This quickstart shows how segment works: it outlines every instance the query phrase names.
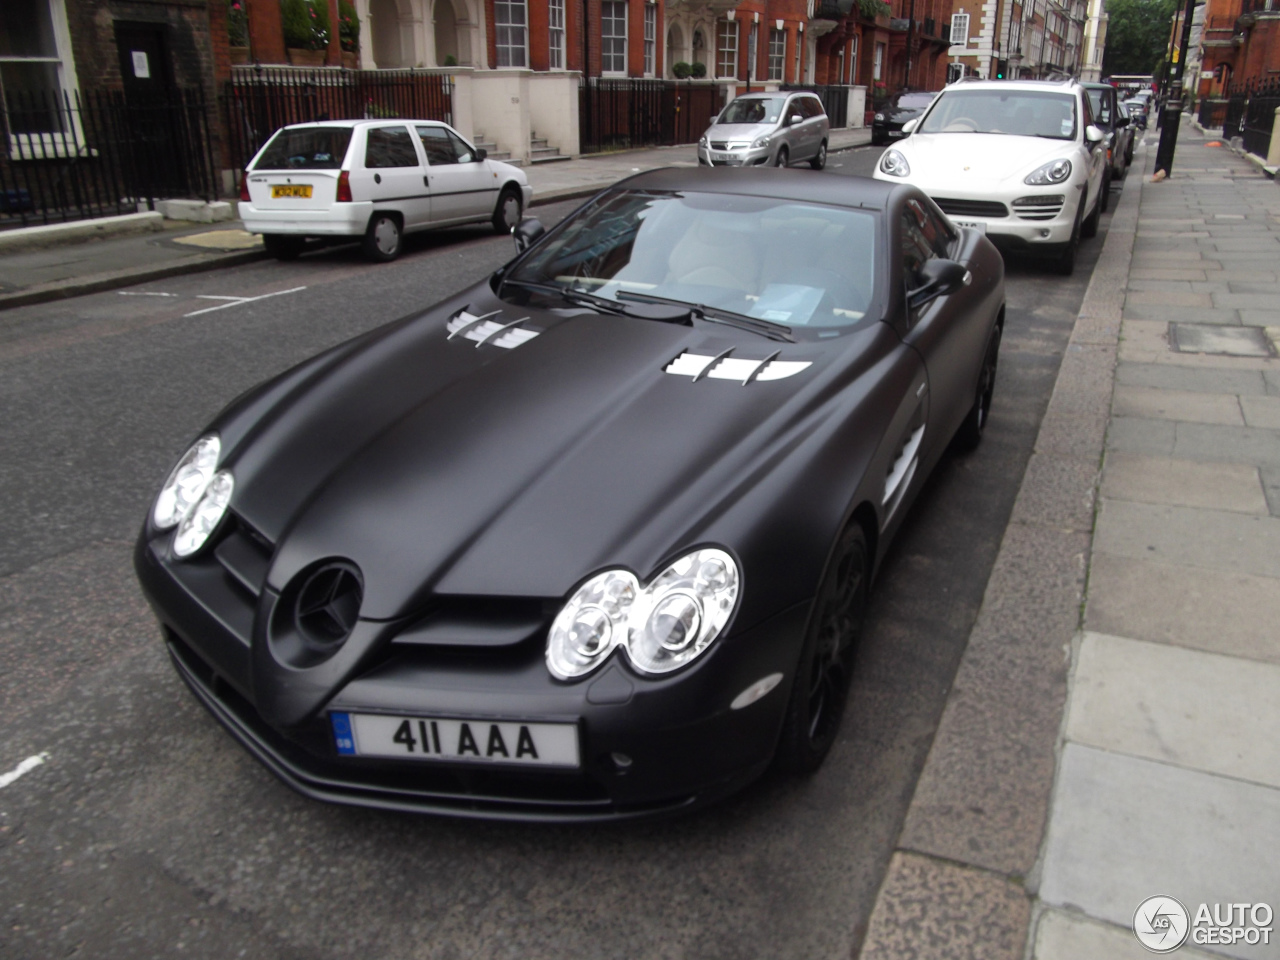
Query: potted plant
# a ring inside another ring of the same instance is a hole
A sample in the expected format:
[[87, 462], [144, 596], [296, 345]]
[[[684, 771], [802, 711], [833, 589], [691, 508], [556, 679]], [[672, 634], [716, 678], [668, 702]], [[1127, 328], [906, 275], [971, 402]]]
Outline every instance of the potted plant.
[[248, 64], [250, 57], [247, 14], [242, 5], [241, 0], [228, 0], [227, 21], [227, 28], [230, 59], [232, 64]]
[[672, 65], [672, 72], [675, 78], [680, 79], [685, 79], [691, 76], [692, 70], [691, 64], [684, 61], [678, 61]]
[[342, 64], [345, 68], [354, 69], [358, 66], [358, 58], [360, 25], [356, 10], [351, 0], [339, 0], [338, 8], [339, 26], [339, 38], [342, 51]]
[[695, 62], [691, 65], [691, 69], [693, 78], [700, 79], [706, 77], [707, 69], [705, 63], [699, 62]]
[[327, 3], [312, 4], [306, 0], [281, 0], [281, 14], [284, 37], [290, 61], [293, 65], [317, 67], [324, 65], [329, 32]]

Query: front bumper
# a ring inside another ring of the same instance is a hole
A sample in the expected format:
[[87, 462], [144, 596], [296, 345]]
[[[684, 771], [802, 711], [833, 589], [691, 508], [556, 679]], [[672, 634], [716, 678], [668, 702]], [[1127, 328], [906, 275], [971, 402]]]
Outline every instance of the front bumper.
[[[146, 595], [160, 621], [176, 669], [201, 702], [241, 744], [290, 787], [312, 798], [344, 804], [487, 819], [582, 821], [630, 818], [693, 808], [733, 792], [759, 776], [770, 764], [785, 710], [808, 607], [802, 603], [740, 634], [727, 636], [691, 667], [666, 678], [640, 678], [618, 659], [579, 683], [560, 683], [550, 678], [543, 661], [543, 633], [514, 648], [464, 651], [383, 646], [316, 711], [284, 728], [268, 722], [259, 708], [261, 674], [253, 665], [263, 613], [230, 612], [217, 570], [180, 569], [144, 531], [134, 563]], [[577, 724], [581, 764], [578, 769], [535, 768], [430, 760], [404, 760], [339, 756], [329, 722], [329, 711]], [[785, 677], [771, 693], [742, 710], [728, 706], [747, 686], [776, 671]]]
[[924, 184], [909, 180], [922, 188], [955, 223], [980, 229], [1001, 249], [1046, 256], [1056, 255], [1071, 239], [1086, 183], [1083, 179], [1078, 182], [1042, 187], [1022, 185], [1011, 190], [992, 191], [960, 190], [949, 184]]
[[698, 160], [700, 165], [715, 166], [752, 166], [769, 164], [772, 160], [773, 147], [753, 148], [730, 150], [713, 150], [709, 147], [698, 145]]

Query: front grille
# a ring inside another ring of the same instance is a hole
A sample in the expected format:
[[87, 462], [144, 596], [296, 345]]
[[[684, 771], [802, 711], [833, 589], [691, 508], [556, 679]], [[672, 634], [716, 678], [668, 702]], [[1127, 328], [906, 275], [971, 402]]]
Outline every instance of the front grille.
[[711, 141], [711, 149], [724, 150], [728, 149], [728, 142], [721, 142]]
[[1019, 198], [1012, 202], [1015, 215], [1021, 220], [1041, 221], [1053, 219], [1060, 214], [1065, 200], [1064, 195], [1047, 195], [1045, 196], [1031, 196]]
[[1008, 209], [1003, 203], [987, 201], [933, 197], [934, 201], [948, 216], [977, 217], [989, 219], [996, 219], [1008, 217], [1009, 213]]

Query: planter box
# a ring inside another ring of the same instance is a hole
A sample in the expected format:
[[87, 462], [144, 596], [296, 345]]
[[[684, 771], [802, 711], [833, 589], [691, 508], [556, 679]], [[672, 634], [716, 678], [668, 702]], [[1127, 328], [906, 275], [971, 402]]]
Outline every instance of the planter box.
[[323, 67], [325, 63], [326, 50], [308, 50], [296, 48], [288, 48], [288, 54], [290, 63], [295, 66], [306, 67]]
[[250, 50], [248, 46], [230, 46], [229, 49], [230, 62], [234, 65], [246, 65], [250, 63]]
[[356, 52], [343, 51], [341, 55], [342, 67], [349, 69], [358, 69], [359, 60]]

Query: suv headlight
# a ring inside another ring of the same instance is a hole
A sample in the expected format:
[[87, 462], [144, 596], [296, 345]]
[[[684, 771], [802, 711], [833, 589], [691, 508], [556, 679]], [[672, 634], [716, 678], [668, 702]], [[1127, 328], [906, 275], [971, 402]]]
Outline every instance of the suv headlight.
[[880, 122], [884, 121], [885, 117], [883, 113], [876, 113], [874, 116], [874, 121]]
[[900, 177], [907, 177], [910, 173], [910, 168], [904, 155], [899, 150], [891, 149], [882, 156], [879, 165], [881, 171], [891, 176]]
[[545, 657], [550, 672], [559, 679], [569, 680], [584, 676], [605, 662], [615, 647], [623, 647], [631, 663], [639, 673], [657, 675], [673, 671], [689, 663], [706, 651], [726, 624], [736, 604], [740, 580], [736, 563], [726, 551], [705, 547], [680, 557], [644, 586], [631, 572], [619, 569], [605, 571], [589, 579], [571, 597], [552, 623]]
[[1061, 183], [1070, 176], [1072, 167], [1070, 159], [1062, 159], [1052, 161], [1043, 165], [1024, 178], [1024, 183], [1031, 185], [1040, 185]]
[[769, 135], [765, 135], [756, 139], [752, 144], [752, 149], [766, 148], [770, 145], [771, 139]]

